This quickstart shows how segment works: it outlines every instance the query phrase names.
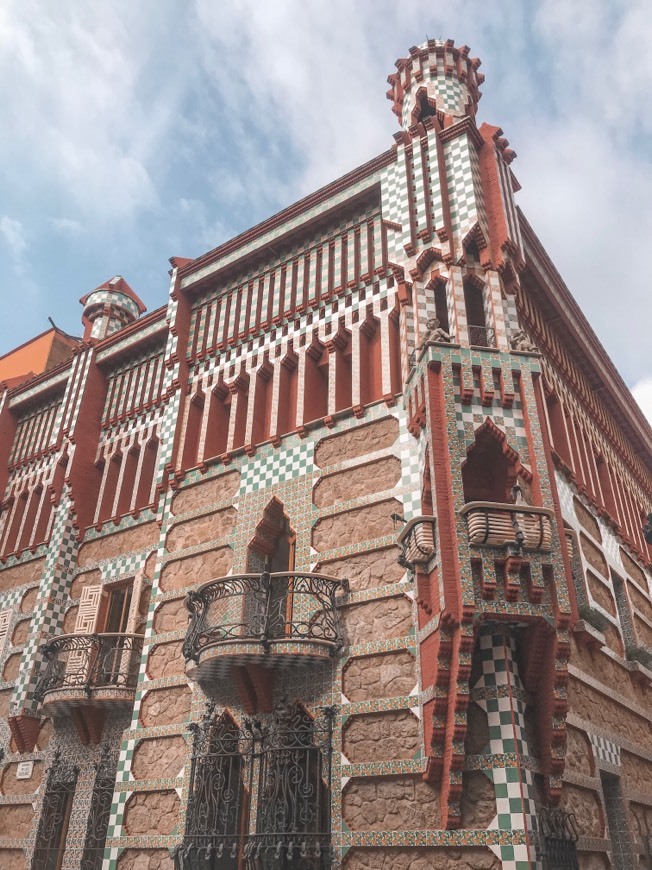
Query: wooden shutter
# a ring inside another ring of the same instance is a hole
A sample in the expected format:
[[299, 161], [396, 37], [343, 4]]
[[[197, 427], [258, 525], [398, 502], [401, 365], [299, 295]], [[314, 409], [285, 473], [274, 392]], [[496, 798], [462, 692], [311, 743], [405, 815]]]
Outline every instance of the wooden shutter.
[[99, 630], [99, 626], [101, 613], [104, 609], [103, 605], [104, 601], [103, 590], [103, 585], [93, 585], [83, 588], [78, 612], [74, 630], [74, 634], [91, 634]]
[[12, 612], [11, 609], [0, 610], [0, 656], [3, 652], [8, 636]]

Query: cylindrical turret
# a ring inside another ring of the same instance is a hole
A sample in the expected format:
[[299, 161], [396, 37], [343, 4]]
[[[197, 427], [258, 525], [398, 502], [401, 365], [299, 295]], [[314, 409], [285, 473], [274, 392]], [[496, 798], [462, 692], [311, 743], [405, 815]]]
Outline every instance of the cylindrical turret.
[[409, 57], [396, 60], [397, 72], [389, 75], [388, 80], [391, 87], [386, 96], [393, 102], [392, 109], [405, 131], [426, 117], [440, 113], [451, 116], [456, 119], [468, 116], [474, 117], [480, 97], [479, 85], [484, 81], [484, 76], [477, 71], [481, 62], [476, 58], [469, 58], [469, 46], [455, 47], [452, 40], [429, 40], [420, 46], [411, 48]]
[[82, 321], [84, 325], [84, 341], [90, 338], [97, 339], [102, 339], [136, 320], [146, 310], [145, 306], [125, 280], [120, 276], [115, 276], [80, 299], [81, 303], [84, 307]]

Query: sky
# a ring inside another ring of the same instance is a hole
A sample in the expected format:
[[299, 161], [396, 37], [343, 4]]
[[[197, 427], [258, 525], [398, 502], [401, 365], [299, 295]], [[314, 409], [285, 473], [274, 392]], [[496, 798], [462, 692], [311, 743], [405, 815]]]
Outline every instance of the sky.
[[652, 279], [642, 256], [652, 243], [652, 17], [649, 0], [325, 0], [63, 0], [1, 0], [0, 21], [0, 355], [49, 327], [48, 316], [72, 335], [81, 332], [79, 297], [114, 275], [122, 274], [151, 310], [167, 302], [169, 256], [196, 257], [389, 148], [398, 124], [384, 93], [396, 59], [427, 38], [451, 38], [480, 58], [486, 79], [477, 119], [500, 126], [519, 158], [511, 165], [523, 188], [516, 198], [624, 379], [652, 421], [652, 365], [647, 347], [652, 319]]

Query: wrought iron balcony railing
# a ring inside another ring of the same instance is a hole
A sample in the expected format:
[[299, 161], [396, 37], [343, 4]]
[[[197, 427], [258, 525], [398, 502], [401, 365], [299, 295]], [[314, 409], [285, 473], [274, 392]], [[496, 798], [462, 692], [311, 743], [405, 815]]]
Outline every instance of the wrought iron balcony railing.
[[547, 550], [551, 549], [552, 525], [551, 521], [552, 511], [546, 508], [523, 504], [508, 504], [478, 501], [465, 504], [460, 513], [466, 517], [470, 543], [479, 546], [502, 547], [506, 545], [516, 545], [520, 548], [532, 550]]
[[42, 647], [47, 665], [36, 686], [35, 697], [38, 701], [46, 700], [46, 695], [57, 690], [84, 691], [89, 698], [95, 690], [108, 689], [135, 690], [141, 660], [143, 635], [110, 633], [85, 635], [81, 634], [61, 635]]
[[326, 648], [332, 656], [342, 647], [342, 637], [337, 610], [336, 592], [345, 586], [341, 580], [319, 574], [298, 572], [280, 573], [262, 573], [228, 576], [209, 582], [186, 596], [186, 605], [191, 614], [183, 650], [186, 660], [199, 663], [201, 654], [209, 648], [257, 643], [267, 655], [280, 645], [290, 643]]
[[469, 345], [480, 347], [495, 348], [496, 346], [495, 330], [490, 327], [468, 324]]
[[567, 812], [560, 808], [554, 807], [539, 807], [537, 815], [539, 828], [537, 837], [538, 845], [537, 856], [543, 863], [544, 870], [579, 870], [577, 843], [579, 837], [574, 814]]

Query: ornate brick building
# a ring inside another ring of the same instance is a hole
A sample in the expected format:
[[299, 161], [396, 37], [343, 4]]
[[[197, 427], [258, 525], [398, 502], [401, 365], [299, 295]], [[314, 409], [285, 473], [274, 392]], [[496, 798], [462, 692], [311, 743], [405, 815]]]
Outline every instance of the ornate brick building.
[[322, 868], [418, 870], [425, 868], [649, 868], [652, 827], [652, 609], [649, 547], [642, 530], [651, 502], [651, 431], [514, 200], [513, 153], [499, 128], [475, 121], [481, 75], [467, 48], [431, 40], [397, 62], [388, 93], [400, 129], [390, 150], [196, 261], [173, 258], [168, 302], [150, 314], [123, 278], [115, 277], [82, 298], [84, 334], [69, 356], [27, 378], [17, 357], [0, 397], [0, 718], [0, 868], [159, 870], [166, 868]]

